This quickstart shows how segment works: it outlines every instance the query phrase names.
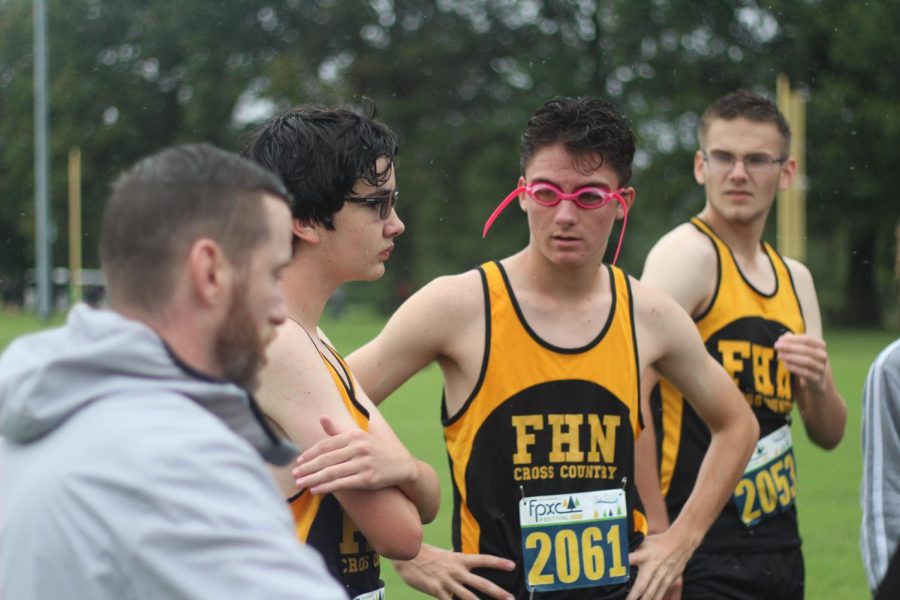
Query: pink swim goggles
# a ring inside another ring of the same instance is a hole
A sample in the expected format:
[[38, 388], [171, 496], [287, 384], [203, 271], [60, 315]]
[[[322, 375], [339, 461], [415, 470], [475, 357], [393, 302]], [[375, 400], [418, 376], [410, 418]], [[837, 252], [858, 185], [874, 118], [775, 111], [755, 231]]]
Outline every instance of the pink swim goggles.
[[499, 203], [486, 222], [483, 231], [483, 238], [486, 237], [488, 231], [503, 210], [520, 194], [524, 192], [540, 205], [549, 207], [556, 206], [561, 200], [569, 200], [574, 202], [578, 207], [589, 210], [601, 208], [613, 200], [618, 201], [624, 212], [623, 223], [612, 264], [616, 263], [622, 244], [627, 223], [628, 207], [621, 194], [625, 189], [613, 191], [593, 186], [581, 188], [571, 193], [566, 193], [556, 186], [545, 182], [532, 184], [518, 187]]

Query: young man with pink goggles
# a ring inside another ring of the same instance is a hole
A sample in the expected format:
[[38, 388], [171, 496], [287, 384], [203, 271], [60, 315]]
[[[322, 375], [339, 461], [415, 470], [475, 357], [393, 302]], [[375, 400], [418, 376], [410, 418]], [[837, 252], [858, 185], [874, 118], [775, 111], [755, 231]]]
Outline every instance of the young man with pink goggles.
[[[554, 98], [541, 107], [527, 123], [520, 151], [521, 174], [515, 188], [488, 219], [484, 234], [502, 210], [515, 200], [528, 221], [529, 243], [516, 253], [461, 274], [436, 279], [405, 301], [376, 338], [347, 359], [370, 398], [378, 404], [431, 361], [440, 364], [444, 382], [442, 417], [454, 488], [453, 551], [424, 544], [416, 559], [394, 563], [408, 584], [437, 597], [527, 598], [536, 592], [543, 598], [660, 599], [681, 571], [736, 483], [759, 431], [754, 418], [726, 372], [707, 353], [689, 316], [670, 298], [603, 261], [616, 220], [624, 221], [636, 195], [629, 183], [635, 138], [624, 119], [608, 102], [595, 98]], [[635, 486], [634, 443], [641, 430], [640, 374], [650, 367], [663, 371], [692, 401], [692, 407], [708, 426], [712, 441], [694, 492], [678, 519], [664, 534], [647, 536], [647, 521]]]

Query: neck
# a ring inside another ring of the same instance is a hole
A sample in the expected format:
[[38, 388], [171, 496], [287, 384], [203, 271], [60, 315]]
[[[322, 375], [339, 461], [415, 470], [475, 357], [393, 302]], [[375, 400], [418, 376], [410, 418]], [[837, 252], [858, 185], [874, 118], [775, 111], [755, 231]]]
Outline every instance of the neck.
[[342, 282], [336, 281], [317, 263], [304, 257], [302, 252], [298, 252], [290, 264], [283, 272], [282, 284], [285, 295], [288, 312], [288, 316], [310, 332], [314, 334], [318, 327], [319, 321], [329, 298]]
[[700, 218], [710, 225], [715, 232], [729, 247], [735, 255], [745, 258], [750, 259], [760, 253], [761, 242], [766, 222], [766, 216], [747, 222], [740, 222], [724, 218], [708, 206], [699, 214]]
[[125, 317], [142, 323], [154, 331], [180, 360], [195, 371], [218, 378], [222, 376], [221, 369], [216, 360], [213, 349], [216, 331], [204, 326], [205, 320], [194, 315], [189, 318], [182, 317], [169, 311], [159, 314], [148, 314], [139, 310], [117, 308], [116, 311]]
[[606, 280], [602, 261], [590, 261], [580, 265], [558, 265], [550, 262], [538, 252], [529, 247], [510, 258], [510, 266], [520, 274], [520, 283], [544, 293], [559, 296], [566, 296], [574, 298], [586, 296], [596, 293], [598, 285], [603, 285]]

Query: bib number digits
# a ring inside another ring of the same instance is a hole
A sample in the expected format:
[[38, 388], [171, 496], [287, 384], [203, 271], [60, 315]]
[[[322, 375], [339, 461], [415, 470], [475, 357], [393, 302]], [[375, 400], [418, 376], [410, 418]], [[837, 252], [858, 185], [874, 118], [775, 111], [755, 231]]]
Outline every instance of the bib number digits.
[[522, 525], [523, 551], [527, 589], [535, 591], [545, 591], [609, 585], [625, 582], [629, 580], [627, 537], [622, 535], [622, 530], [627, 528], [624, 494], [621, 490], [577, 494], [526, 498], [520, 502], [520, 520]]
[[797, 483], [796, 470], [789, 429], [785, 426], [759, 441], [755, 453], [734, 492], [733, 498], [741, 519], [747, 527], [751, 527], [764, 520], [787, 510], [793, 505], [797, 494]]

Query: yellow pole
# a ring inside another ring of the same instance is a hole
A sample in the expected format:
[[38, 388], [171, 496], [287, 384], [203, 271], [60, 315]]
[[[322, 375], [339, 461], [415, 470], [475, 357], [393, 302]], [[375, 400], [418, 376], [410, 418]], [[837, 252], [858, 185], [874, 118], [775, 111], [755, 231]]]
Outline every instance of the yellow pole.
[[777, 103], [792, 129], [792, 138], [789, 152], [794, 158], [797, 164], [797, 174], [794, 186], [778, 194], [777, 219], [777, 244], [780, 254], [802, 261], [806, 259], [806, 200], [805, 195], [806, 185], [805, 162], [805, 102], [800, 94], [792, 91], [787, 76], [779, 73], [776, 82]]
[[82, 300], [81, 273], [82, 269], [81, 190], [81, 155], [79, 147], [72, 147], [69, 152], [68, 169], [68, 176], [69, 258], [70, 286], [70, 298], [72, 305]]
[[800, 93], [793, 92], [792, 97], [792, 134], [791, 153], [797, 163], [797, 173], [793, 189], [794, 193], [795, 217], [794, 223], [796, 239], [796, 245], [792, 257], [801, 262], [806, 262], [807, 233], [806, 218], [806, 192], [807, 188], [806, 165], [806, 121], [805, 100]]

